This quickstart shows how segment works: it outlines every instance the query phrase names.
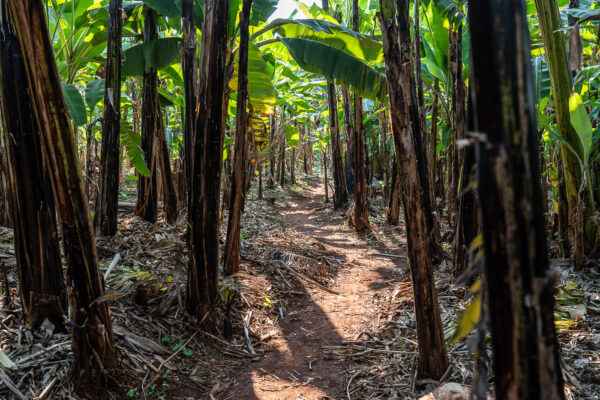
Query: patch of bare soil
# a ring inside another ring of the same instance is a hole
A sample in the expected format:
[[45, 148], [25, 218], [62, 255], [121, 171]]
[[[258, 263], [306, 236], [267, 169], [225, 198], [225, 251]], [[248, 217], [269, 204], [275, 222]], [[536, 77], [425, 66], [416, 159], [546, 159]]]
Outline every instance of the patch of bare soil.
[[267, 355], [258, 362], [252, 364], [234, 380], [231, 386], [219, 399], [341, 399], [347, 396], [347, 374], [357, 363], [354, 358], [340, 359], [334, 356], [335, 352], [373, 332], [378, 331], [385, 323], [384, 303], [388, 302], [395, 288], [407, 283], [406, 262], [403, 239], [395, 233], [398, 244], [380, 241], [373, 232], [358, 236], [347, 224], [345, 213], [332, 211], [323, 205], [323, 186], [314, 183], [295, 195], [290, 203], [281, 207], [282, 219], [290, 227], [287, 231], [289, 245], [301, 251], [296, 245], [302, 243], [302, 239], [295, 240], [296, 235], [307, 237], [328, 254], [329, 258], [335, 260], [335, 268], [325, 271], [325, 284], [329, 284], [329, 290], [318, 287], [311, 282], [297, 277], [290, 282], [289, 293], [294, 295], [280, 314], [274, 316], [274, 323], [277, 334], [269, 341]]

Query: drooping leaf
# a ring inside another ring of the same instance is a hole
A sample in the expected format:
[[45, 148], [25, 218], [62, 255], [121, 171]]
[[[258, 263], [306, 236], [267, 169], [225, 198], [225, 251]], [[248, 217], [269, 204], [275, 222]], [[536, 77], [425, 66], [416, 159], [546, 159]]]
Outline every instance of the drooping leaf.
[[592, 147], [593, 139], [593, 128], [588, 114], [582, 99], [579, 93], [573, 93], [570, 98], [569, 102], [570, 120], [580, 139], [584, 150], [584, 157], [583, 162], [586, 163]]
[[150, 172], [147, 166], [144, 153], [141, 147], [141, 135], [137, 132], [133, 131], [125, 121], [121, 121], [121, 143], [125, 148], [129, 160], [139, 174], [145, 177], [150, 177]]
[[281, 38], [281, 42], [285, 45], [296, 62], [304, 69], [310, 72], [321, 74], [329, 80], [349, 87], [364, 98], [384, 100], [386, 96], [386, 77], [372, 68], [359, 59], [334, 47], [312, 40], [297, 38]]
[[160, 87], [156, 90], [158, 90], [160, 101], [162, 107], [169, 106], [174, 106], [176, 105], [180, 107], [184, 107], [184, 101], [182, 96], [173, 94], [164, 89]]
[[344, 51], [360, 59], [368, 61], [374, 61], [381, 60], [383, 55], [383, 49], [381, 43], [373, 39], [344, 27], [340, 25], [325, 21], [314, 19], [300, 19], [296, 20], [275, 20], [272, 24], [283, 23], [275, 31], [283, 37], [301, 38], [313, 40], [323, 43]]
[[464, 16], [458, 4], [453, 0], [433, 0], [433, 4], [439, 9], [444, 16], [454, 17], [459, 18], [463, 18]]
[[92, 114], [97, 104], [104, 98], [105, 88], [105, 79], [98, 79], [88, 83], [86, 87], [85, 94], [85, 102], [88, 107], [90, 114]]
[[447, 344], [448, 346], [453, 344], [461, 340], [467, 336], [473, 329], [479, 321], [481, 313], [481, 296], [479, 293], [473, 301], [469, 303], [463, 315], [459, 321], [456, 330], [454, 334]]
[[271, 15], [275, 12], [279, 0], [254, 0], [254, 3], [252, 7], [251, 12], [250, 25], [257, 26], [267, 21]]
[[85, 103], [83, 98], [81, 94], [75, 86], [71, 84], [63, 84], [62, 86], [65, 99], [67, 107], [69, 114], [75, 125], [80, 126], [84, 126], [87, 122], [87, 116]]
[[180, 38], [161, 38], [134, 46], [133, 46], [124, 51], [124, 60], [122, 66], [122, 74], [123, 78], [130, 76], [142, 76], [145, 70], [151, 68], [162, 69], [167, 67], [174, 63], [179, 57], [179, 46]]
[[[276, 101], [276, 94], [271, 75], [265, 62], [262, 57], [260, 52], [253, 43], [249, 43], [248, 56], [248, 87], [250, 104], [254, 112], [270, 115], [274, 114], [274, 109]], [[234, 65], [236, 77], [230, 81], [230, 87], [232, 91], [237, 92], [238, 88], [237, 72], [239, 56], [237, 52]]]
[[[175, 18], [181, 18], [182, 14], [182, 0], [143, 0], [144, 3], [157, 12], [162, 15], [166, 17]], [[197, 28], [201, 28], [203, 21], [203, 0], [195, 0], [194, 19], [194, 23]]]
[[294, 125], [290, 124], [286, 124], [285, 128], [285, 132], [286, 138], [291, 147], [295, 147], [298, 146], [299, 140], [299, 132], [298, 128]]

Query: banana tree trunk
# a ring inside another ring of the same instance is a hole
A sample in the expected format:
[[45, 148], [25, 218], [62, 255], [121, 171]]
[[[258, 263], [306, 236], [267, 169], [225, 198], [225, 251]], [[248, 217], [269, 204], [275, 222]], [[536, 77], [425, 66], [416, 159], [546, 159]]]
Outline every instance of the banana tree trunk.
[[270, 130], [269, 153], [269, 168], [270, 174], [268, 182], [268, 188], [272, 189], [275, 187], [276, 179], [276, 173], [275, 169], [276, 165], [275, 140], [276, 124], [276, 112], [275, 109], [270, 121]]
[[74, 376], [77, 383], [89, 383], [94, 373], [115, 367], [116, 361], [108, 303], [100, 301], [105, 292], [99, 269], [96, 248], [86, 196], [77, 158], [77, 149], [62, 91], [53, 49], [46, 24], [45, 7], [41, 0], [8, 1], [10, 13], [13, 17], [15, 34], [20, 44], [37, 123], [42, 135], [42, 148], [48, 167], [62, 225], [63, 241], [68, 269], [68, 281], [71, 285], [70, 301], [72, 313], [72, 346], [76, 359]]
[[[150, 177], [139, 176], [137, 190], [137, 197], [136, 214], [140, 216], [145, 220], [152, 223], [156, 222], [157, 216], [157, 201], [158, 195], [156, 177], [156, 155], [154, 145], [158, 123], [157, 107], [158, 99], [158, 77], [156, 68], [150, 68], [144, 71], [142, 94], [143, 98], [142, 111], [142, 121], [141, 148], [144, 153], [145, 157], [150, 173]], [[145, 5], [143, 9], [144, 21], [144, 42], [146, 43], [158, 39], [157, 21], [156, 23], [157, 15], [151, 8]]]
[[[354, 217], [353, 219], [355, 231], [360, 232], [369, 229], [369, 219], [367, 193], [368, 189], [367, 184], [367, 170], [368, 164], [367, 159], [367, 149], [365, 137], [365, 130], [363, 122], [362, 99], [358, 94], [354, 94], [354, 119], [355, 125], [353, 140], [354, 138], [354, 180], [355, 198]], [[359, 32], [359, 15], [358, 0], [353, 0], [353, 27], [354, 31]]]
[[177, 204], [177, 194], [175, 189], [170, 160], [169, 150], [166, 139], [166, 135], [163, 114], [160, 107], [160, 103], [158, 101], [156, 104], [157, 125], [156, 138], [156, 155], [160, 172], [161, 187], [163, 202], [163, 210], [165, 214], [165, 219], [167, 223], [171, 224], [175, 223], [178, 215]]
[[283, 130], [285, 128], [282, 126], [281, 142], [280, 153], [280, 162], [279, 171], [280, 185], [282, 189], [284, 188], [285, 180], [285, 154], [286, 150], [285, 145], [286, 140], [285, 133]]
[[[457, 222], [454, 245], [454, 267], [453, 271], [454, 277], [459, 277], [463, 272], [467, 270], [470, 245], [478, 233], [477, 206], [477, 199], [475, 186], [470, 184], [476, 180], [476, 147], [472, 144], [462, 150], [462, 161], [459, 187], [460, 189], [457, 198]], [[468, 105], [469, 114], [468, 121], [468, 130], [472, 132], [474, 131], [472, 98], [469, 94]]]
[[395, 156], [394, 156], [390, 186], [391, 187], [390, 194], [387, 204], [386, 213], [386, 221], [388, 225], [398, 226], [400, 223], [400, 199], [399, 190], [400, 183], [398, 173], [398, 165]]
[[[10, 215], [11, 211], [10, 203], [8, 169], [8, 163], [6, 155], [6, 145], [2, 139], [3, 135], [0, 135], [0, 199], [0, 226], [7, 227], [11, 227]], [[2, 128], [2, 123], [0, 123], [0, 131]]]
[[[439, 107], [439, 81], [436, 77], [434, 80], [431, 119], [431, 128], [429, 148], [429, 164], [431, 168], [429, 176], [434, 188], [434, 197], [437, 201], [437, 197], [440, 196], [440, 189], [437, 180], [437, 166], [438, 162], [437, 157], [438, 129]], [[431, 210], [437, 210], [437, 206]]]
[[410, 267], [413, 285], [414, 301], [418, 343], [418, 377], [438, 379], [444, 374], [448, 366], [448, 361], [444, 344], [443, 333], [433, 273], [430, 231], [426, 216], [430, 205], [428, 197], [427, 180], [424, 180], [417, 160], [422, 154], [417, 144], [420, 140], [419, 131], [415, 131], [411, 125], [411, 106], [410, 101], [411, 85], [409, 76], [413, 73], [411, 63], [410, 34], [407, 47], [405, 37], [401, 47], [399, 41], [399, 25], [405, 33], [409, 25], [409, 0], [396, 0], [398, 26], [395, 21], [396, 11], [392, 0], [380, 0], [381, 10], [379, 17], [383, 35], [383, 43], [392, 128], [399, 172], [406, 226]]
[[[451, 22], [451, 29], [449, 30], [450, 72], [452, 90], [452, 122], [454, 133], [450, 150], [452, 151], [451, 178], [452, 183], [448, 211], [450, 218], [452, 229], [457, 231], [460, 197], [460, 189], [461, 173], [463, 166], [463, 151], [457, 144], [460, 140], [464, 139], [465, 127], [465, 89], [463, 77], [462, 54], [462, 23], [459, 23], [456, 32], [452, 27], [455, 23]], [[457, 243], [460, 247], [465, 243]]]
[[245, 172], [248, 159], [248, 146], [247, 142], [248, 118], [247, 106], [248, 100], [248, 57], [249, 23], [252, 0], [244, 0], [239, 22], [240, 38], [238, 53], [239, 57], [238, 76], [238, 93], [237, 98], [236, 121], [235, 151], [233, 173], [231, 180], [231, 190], [232, 196], [229, 206], [229, 214], [227, 234], [224, 256], [224, 270], [230, 275], [240, 272], [240, 256], [239, 251], [242, 209], [245, 201]]
[[220, 0], [205, 0], [204, 5], [204, 19], [201, 42], [200, 75], [198, 93], [198, 109], [203, 111], [196, 116], [193, 146], [191, 150], [194, 154], [191, 175], [189, 222], [190, 228], [190, 260], [189, 264], [186, 309], [193, 316], [199, 319], [206, 328], [215, 330], [217, 321], [216, 307], [219, 299], [218, 286], [219, 262], [219, 203], [222, 163], [223, 137], [222, 117], [227, 52], [227, 38], [229, 18], [229, 2]]
[[554, 322], [554, 279], [549, 268], [543, 213], [538, 156], [538, 139], [534, 105], [532, 71], [530, 61], [530, 43], [525, 3], [519, 0], [480, 0], [469, 4], [469, 24], [471, 28], [472, 68], [471, 89], [473, 93], [475, 116], [474, 131], [482, 133], [478, 149], [479, 192], [480, 196], [485, 268], [484, 281], [488, 291], [494, 365], [496, 399], [565, 399]]
[[[197, 97], [197, 87], [196, 83], [197, 79], [196, 58], [196, 28], [194, 25], [195, 0], [182, 0], [182, 22], [183, 32], [182, 67], [184, 86], [185, 107], [184, 118], [184, 165], [186, 180], [186, 192], [191, 186], [191, 167], [193, 163], [191, 150], [193, 145], [195, 128]], [[191, 208], [189, 202], [187, 205], [189, 211]], [[191, 197], [187, 196], [188, 200]]]
[[322, 153], [323, 160], [324, 180], [325, 201], [326, 205], [329, 201], [329, 196], [328, 179], [327, 153], [328, 153], [326, 148]]
[[121, 99], [122, 17], [122, 0], [110, 0], [109, 7], [108, 36], [106, 70], [106, 79], [104, 99], [104, 114], [102, 128], [102, 146], [101, 150], [99, 190], [94, 217], [94, 225], [96, 234], [100, 236], [114, 236], [118, 230], [117, 221], [119, 186], [120, 158], [120, 109]]
[[296, 179], [295, 175], [296, 165], [297, 154], [296, 153], [297, 151], [297, 147], [293, 147], [291, 150], [290, 167], [290, 180], [292, 184], [292, 185], [296, 184]]
[[431, 162], [428, 156], [428, 150], [432, 140], [431, 136], [427, 130], [426, 121], [426, 115], [421, 59], [421, 49], [422, 45], [420, 31], [420, 10], [421, 0], [415, 0], [414, 5], [413, 39], [414, 43], [413, 48], [415, 57], [414, 58], [415, 68], [417, 100], [418, 100], [418, 110], [421, 135], [422, 136], [423, 158], [424, 162], [422, 164], [426, 166], [430, 204], [430, 209], [435, 210], [437, 206], [433, 182], [431, 175], [432, 167]]
[[21, 299], [27, 323], [36, 328], [47, 318], [60, 330], [64, 330], [64, 316], [68, 308], [66, 288], [63, 275], [55, 214], [55, 204], [47, 168], [43, 161], [41, 134], [36, 124], [29, 93], [30, 91], [19, 45], [14, 35], [11, 17], [4, 0], [0, 4], [0, 77], [0, 102], [7, 162], [8, 187], [12, 201], [11, 207], [14, 235], [14, 245], [17, 262]]
[[400, 45], [404, 62], [406, 63], [406, 68], [402, 68], [403, 78], [407, 84], [405, 87], [407, 100], [409, 105], [409, 121], [411, 125], [412, 133], [414, 140], [415, 152], [417, 167], [417, 172], [423, 188], [423, 196], [425, 203], [424, 208], [424, 212], [428, 229], [433, 239], [430, 242], [432, 249], [436, 247], [434, 244], [439, 242], [439, 225], [434, 218], [431, 207], [432, 203], [431, 194], [433, 193], [429, 179], [429, 172], [427, 160], [427, 153], [423, 144], [423, 138], [425, 134], [419, 109], [416, 80], [415, 79], [415, 64], [410, 33], [410, 22], [407, 18], [399, 18], [398, 27], [400, 38]]
[[[331, 150], [332, 156], [333, 177], [334, 183], [333, 204], [335, 209], [341, 208], [348, 203], [348, 191], [344, 177], [344, 170], [340, 138], [338, 114], [338, 101], [336, 89], [334, 83], [328, 82], [327, 86], [329, 113], [329, 126], [332, 146]], [[322, 8], [327, 14], [329, 11], [329, 0], [322, 0]]]
[[[568, 62], [564, 36], [561, 24], [560, 14], [556, 0], [535, 0], [539, 23], [549, 68], [558, 129], [558, 132], [568, 144], [560, 142], [561, 150], [563, 171], [567, 192], [569, 215], [570, 236], [571, 245], [577, 247], [578, 240], [583, 240], [583, 248], [587, 253], [593, 249], [597, 233], [598, 227], [594, 220], [594, 204], [589, 190], [583, 190], [584, 209], [583, 213], [584, 223], [583, 232], [579, 232], [577, 220], [577, 208], [579, 200], [579, 193], [582, 180], [582, 169], [578, 158], [583, 160], [583, 147], [578, 135], [570, 122], [569, 100], [571, 93], [572, 81]], [[582, 261], [582, 256], [575, 258]], [[571, 151], [570, 146], [576, 154]]]
[[341, 87], [343, 112], [344, 118], [344, 132], [346, 144], [345, 161], [346, 172], [345, 176], [348, 195], [355, 195], [354, 179], [355, 171], [354, 164], [355, 160], [354, 141], [354, 124], [351, 106], [350, 94], [348, 88], [344, 86]]

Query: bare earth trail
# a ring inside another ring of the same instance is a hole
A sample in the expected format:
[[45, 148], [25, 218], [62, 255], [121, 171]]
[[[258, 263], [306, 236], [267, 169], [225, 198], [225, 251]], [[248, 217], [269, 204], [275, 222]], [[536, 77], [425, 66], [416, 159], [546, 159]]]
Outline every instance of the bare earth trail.
[[[279, 324], [282, 334], [270, 340], [265, 358], [251, 365], [237, 377], [228, 391], [218, 398], [227, 399], [245, 399], [276, 400], [293, 399], [346, 399], [347, 373], [353, 362], [326, 359], [321, 347], [339, 345], [344, 341], [352, 341], [365, 332], [376, 331], [384, 322], [379, 311], [395, 286], [407, 279], [404, 241], [389, 247], [367, 235], [358, 236], [347, 224], [345, 214], [323, 206], [323, 186], [315, 181], [310, 186], [310, 191], [303, 196], [297, 196], [281, 209], [283, 219], [287, 225], [315, 239], [344, 261], [331, 286], [339, 295], [331, 294], [304, 282], [299, 288], [303, 295], [295, 297], [286, 311], [287, 315]], [[395, 254], [395, 257], [380, 256], [382, 253]]]

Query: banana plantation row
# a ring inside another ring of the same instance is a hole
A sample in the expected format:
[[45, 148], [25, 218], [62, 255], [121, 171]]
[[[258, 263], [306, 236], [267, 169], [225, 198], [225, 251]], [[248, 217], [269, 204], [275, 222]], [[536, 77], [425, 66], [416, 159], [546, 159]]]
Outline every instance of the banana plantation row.
[[[45, 320], [70, 331], [77, 364], [74, 380], [83, 388], [117, 365], [108, 301], [100, 272], [94, 237], [117, 234], [120, 189], [125, 178], [137, 180], [136, 215], [155, 223], [161, 197], [166, 221], [173, 224], [182, 208], [187, 209], [189, 257], [186, 308], [193, 324], [215, 331], [219, 301], [219, 266], [230, 276], [240, 271], [240, 231], [246, 191], [257, 174], [261, 191], [264, 173], [269, 186], [286, 183], [286, 168], [292, 181], [299, 157], [307, 171], [316, 157], [324, 164], [326, 194], [331, 170], [334, 208], [351, 207], [350, 223], [358, 232], [369, 229], [368, 197], [382, 187], [388, 203], [387, 221], [399, 225], [399, 209], [404, 209], [418, 340], [418, 377], [439, 379], [449, 367], [432, 270], [442, 251], [442, 222], [451, 228], [455, 277], [474, 286], [479, 349], [485, 349], [485, 331], [491, 331], [497, 399], [564, 399], [553, 313], [555, 281], [549, 267], [548, 237], [557, 241], [560, 254], [582, 269], [599, 251], [598, 207], [600, 202], [598, 119], [598, 44], [593, 22], [600, 12], [591, 1], [562, 1], [322, 0], [321, 7], [298, 4], [307, 18], [272, 19], [276, 0], [180, 0], [108, 1], [0, 0], [0, 99], [2, 115], [2, 219], [14, 229], [21, 299], [27, 322], [36, 327]], [[225, 247], [220, 250], [221, 209], [229, 209]], [[477, 398], [485, 398], [485, 385], [476, 385]], [[65, 283], [62, 256], [68, 270]], [[133, 167], [136, 176], [123, 176]]]

